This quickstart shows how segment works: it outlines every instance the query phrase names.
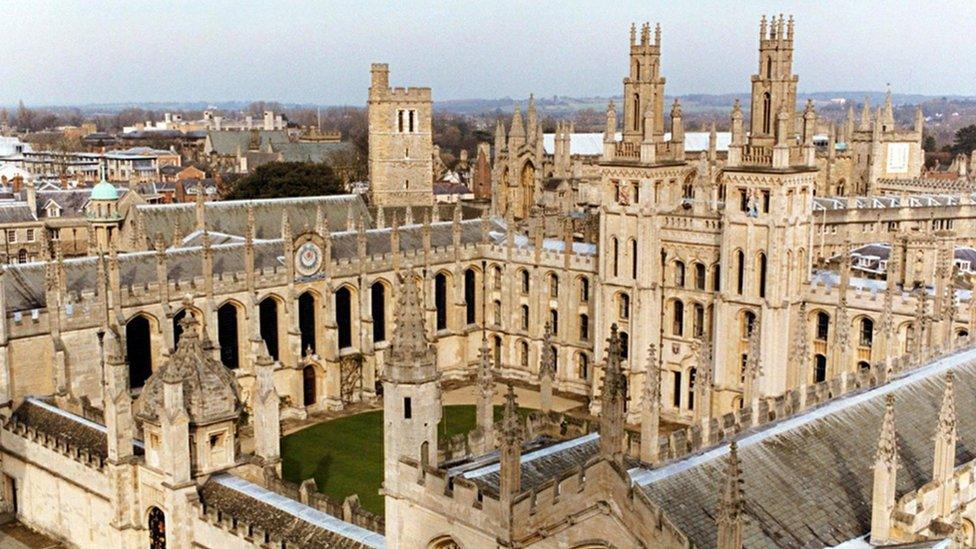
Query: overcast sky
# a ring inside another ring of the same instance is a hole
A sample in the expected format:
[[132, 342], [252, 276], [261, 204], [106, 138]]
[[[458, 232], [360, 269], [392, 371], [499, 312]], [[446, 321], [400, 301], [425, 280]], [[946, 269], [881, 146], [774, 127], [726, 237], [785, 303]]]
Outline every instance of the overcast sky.
[[762, 13], [791, 13], [796, 17], [795, 62], [801, 92], [883, 90], [888, 82], [896, 93], [976, 94], [976, 60], [971, 41], [976, 18], [976, 2], [834, 0], [813, 2], [728, 1], [637, 1], [633, 2], [531, 1], [400, 2], [363, 0], [293, 1], [37, 1], [4, 3], [5, 25], [0, 37], [0, 104], [23, 100], [31, 105], [148, 101], [272, 100], [326, 104], [364, 104], [371, 62], [389, 62], [393, 85], [432, 86], [435, 100], [561, 95], [619, 95], [626, 66], [630, 22], [660, 22], [663, 29], [663, 68], [669, 94], [744, 92], [757, 65], [758, 20]]

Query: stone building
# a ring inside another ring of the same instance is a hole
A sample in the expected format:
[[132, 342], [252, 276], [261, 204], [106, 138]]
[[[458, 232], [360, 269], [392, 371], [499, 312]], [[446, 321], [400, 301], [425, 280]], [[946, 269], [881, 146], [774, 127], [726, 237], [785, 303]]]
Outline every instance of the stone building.
[[[934, 412], [950, 368], [960, 391], [972, 390], [975, 322], [970, 279], [961, 267], [976, 232], [976, 206], [970, 193], [824, 195], [824, 155], [813, 142], [817, 116], [810, 104], [796, 117], [792, 21], [779, 17], [761, 24], [759, 69], [754, 77], [750, 132], [740, 105], [732, 105], [730, 141], [722, 157], [713, 131], [705, 151], [689, 156], [678, 102], [665, 111], [659, 31], [647, 24], [632, 33], [621, 128], [611, 104], [600, 153], [581, 185], [562, 186], [571, 215], [552, 215], [539, 191], [544, 177], [573, 181], [572, 128], [560, 127], [557, 161], [547, 157], [532, 105], [506, 137], [500, 126], [489, 209], [432, 207], [429, 90], [388, 88], [386, 65], [374, 65], [370, 101], [372, 208], [356, 195], [293, 199], [129, 205], [124, 211], [106, 186], [92, 193], [94, 241], [89, 257], [65, 258], [54, 241], [52, 259], [0, 270], [0, 384], [3, 503], [28, 525], [78, 545], [144, 546], [146, 539], [172, 546], [335, 545], [411, 547], [683, 547], [824, 546], [870, 536], [876, 543], [972, 538], [971, 466], [974, 456], [961, 443], [976, 427], [954, 411]], [[278, 421], [380, 399], [385, 412], [385, 524], [317, 498], [311, 486], [291, 490], [279, 479]], [[478, 426], [459, 449], [438, 438], [442, 385], [475, 378], [478, 389]], [[510, 392], [500, 424], [490, 417], [495, 378], [538, 390], [541, 410], [521, 420]], [[587, 404], [571, 416], [550, 409], [554, 392]], [[902, 404], [913, 419], [893, 443], [893, 410]], [[865, 275], [862, 251], [889, 249]], [[888, 132], [885, 113], [868, 121], [873, 135]], [[883, 432], [877, 454], [864, 432]], [[896, 459], [903, 459], [910, 472], [894, 474]], [[250, 425], [239, 424], [241, 409], [250, 410]], [[877, 190], [893, 172], [880, 171]]]

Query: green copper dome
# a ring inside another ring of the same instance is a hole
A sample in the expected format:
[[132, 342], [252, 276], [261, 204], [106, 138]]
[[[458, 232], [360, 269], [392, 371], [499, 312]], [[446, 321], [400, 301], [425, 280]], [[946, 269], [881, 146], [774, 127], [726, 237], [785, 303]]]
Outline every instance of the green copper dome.
[[93, 200], [117, 200], [119, 196], [118, 190], [110, 183], [104, 179], [93, 187], [90, 198]]

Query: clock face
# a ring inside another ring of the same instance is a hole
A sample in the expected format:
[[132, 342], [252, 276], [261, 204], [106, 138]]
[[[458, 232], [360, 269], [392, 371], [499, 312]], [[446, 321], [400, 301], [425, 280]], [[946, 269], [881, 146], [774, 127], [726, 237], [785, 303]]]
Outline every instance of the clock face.
[[322, 255], [322, 251], [318, 245], [312, 242], [305, 242], [297, 251], [295, 260], [296, 264], [296, 269], [299, 274], [303, 276], [309, 276], [318, 273], [323, 259]]

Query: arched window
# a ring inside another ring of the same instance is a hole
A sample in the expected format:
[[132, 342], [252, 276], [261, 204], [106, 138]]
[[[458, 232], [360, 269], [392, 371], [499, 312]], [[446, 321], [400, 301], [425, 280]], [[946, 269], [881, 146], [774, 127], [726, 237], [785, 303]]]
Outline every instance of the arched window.
[[759, 297], [766, 297], [766, 291], [767, 259], [765, 253], [760, 253], [757, 258], [757, 272], [758, 276], [757, 285]]
[[474, 269], [467, 269], [464, 274], [464, 283], [466, 318], [466, 325], [476, 324], [477, 320], [477, 313], [476, 277]]
[[674, 265], [675, 269], [675, 273], [674, 280], [675, 285], [679, 287], [684, 287], [685, 283], [685, 264], [681, 261], [676, 261]]
[[581, 277], [579, 280], [580, 302], [585, 303], [589, 301], [589, 281], [587, 277]]
[[675, 336], [683, 336], [683, 303], [679, 300], [674, 300], [672, 307], [672, 334]]
[[493, 305], [493, 320], [495, 325], [500, 326], [502, 322], [502, 305], [500, 300], [494, 300]]
[[578, 375], [581, 380], [589, 380], [589, 369], [588, 358], [586, 353], [579, 353], [577, 361], [578, 363]]
[[720, 266], [717, 262], [712, 268], [713, 286], [713, 290], [717, 292], [721, 290], [721, 285]]
[[765, 92], [762, 97], [763, 97], [763, 118], [762, 125], [764, 134], [770, 134], [771, 114], [771, 98], [769, 92]]
[[814, 358], [814, 366], [813, 379], [814, 383], [819, 383], [826, 380], [826, 374], [827, 358], [822, 354], [817, 354]]
[[218, 309], [217, 314], [218, 341], [220, 348], [220, 359], [224, 366], [230, 369], [235, 369], [239, 367], [239, 328], [237, 314], [237, 307], [231, 303], [226, 303]]
[[495, 368], [501, 368], [502, 344], [502, 338], [497, 335], [493, 337], [493, 363]]
[[373, 320], [373, 343], [386, 341], [386, 288], [382, 282], [376, 282], [371, 286], [370, 293], [371, 316]]
[[746, 340], [750, 336], [754, 328], [756, 316], [753, 312], [749, 311], [745, 311], [743, 315], [743, 321], [741, 329], [741, 338]]
[[186, 317], [187, 312], [186, 309], [182, 309], [174, 315], [172, 322], [173, 326], [173, 330], [174, 348], [178, 346], [183, 331], [182, 322]]
[[705, 315], [705, 311], [703, 306], [696, 302], [693, 306], [694, 313], [693, 320], [693, 337], [701, 339], [704, 335]]
[[627, 359], [629, 355], [629, 335], [625, 332], [619, 332], [619, 337], [621, 353], [621, 358]]
[[298, 301], [299, 329], [301, 337], [301, 352], [303, 356], [307, 353], [314, 354], [316, 351], [316, 316], [315, 297], [309, 292], [304, 292], [299, 297]]
[[148, 515], [148, 527], [150, 542], [150, 549], [166, 549], [166, 532], [165, 515], [162, 510], [155, 506], [150, 508]]
[[519, 340], [519, 361], [522, 368], [528, 368], [529, 358], [529, 350], [528, 343], [523, 340]]
[[744, 259], [744, 254], [741, 250], [736, 252], [736, 261], [737, 283], [737, 294], [742, 295], [744, 291], [744, 272], [745, 266]]
[[350, 290], [345, 286], [335, 292], [335, 318], [338, 334], [338, 349], [344, 349], [352, 346], [352, 303]]
[[582, 313], [579, 317], [579, 340], [587, 341], [589, 337], [588, 315]]
[[634, 238], [630, 241], [631, 245], [632, 278], [636, 279], [638, 275], [638, 247], [637, 242]]
[[706, 269], [705, 265], [700, 263], [695, 263], [695, 288], [699, 290], [705, 290], [706, 286]]
[[829, 327], [830, 320], [828, 315], [823, 312], [818, 312], [816, 316], [816, 324], [815, 339], [821, 341], [828, 341]]
[[528, 271], [524, 269], [519, 271], [520, 275], [521, 285], [521, 292], [524, 294], [528, 294], [530, 290], [530, 277]]
[[435, 538], [428, 543], [427, 549], [460, 549], [460, 544], [448, 535], [443, 535]]
[[260, 334], [265, 343], [268, 353], [273, 360], [279, 360], [278, 317], [278, 305], [276, 299], [272, 297], [267, 297], [259, 304], [259, 312]]
[[869, 362], [863, 360], [858, 362], [857, 366], [859, 371], [865, 371], [870, 369], [870, 365]]
[[153, 368], [152, 359], [151, 336], [151, 325], [148, 318], [138, 314], [126, 323], [125, 330], [126, 355], [129, 363], [130, 383], [130, 388], [138, 388], [143, 386], [152, 373]]
[[316, 403], [316, 376], [314, 367], [312, 365], [308, 365], [303, 368], [303, 402], [304, 406], [310, 406]]
[[682, 388], [682, 371], [674, 371], [673, 374], [672, 397], [672, 406], [675, 408], [680, 408]]
[[436, 330], [447, 330], [447, 280], [446, 275], [442, 273], [438, 273], [435, 277], [435, 297], [436, 319]]
[[619, 311], [619, 318], [623, 320], [629, 319], [630, 313], [630, 306], [629, 295], [625, 293], [621, 293], [619, 296], [619, 301], [618, 305]]
[[869, 318], [861, 318], [860, 325], [860, 346], [870, 348], [873, 343], [873, 330], [874, 332], [873, 321]]
[[559, 329], [559, 317], [557, 309], [551, 309], [550, 312], [549, 319], [551, 331], [553, 337], [558, 337]]
[[20, 249], [18, 253], [18, 263], [19, 263], [23, 264], [28, 262], [28, 253], [26, 249]]
[[[633, 130], [641, 130], [642, 114], [640, 108], [640, 98], [639, 94], [634, 94], [633, 101]], [[639, 70], [639, 64], [638, 66], [638, 72]]]
[[555, 273], [550, 273], [549, 278], [549, 294], [551, 298], [557, 298], [559, 293], [559, 282], [558, 277]]
[[614, 236], [611, 240], [611, 248], [612, 256], [611, 261], [612, 276], [618, 276], [618, 266], [619, 244], [617, 239]]
[[493, 284], [495, 289], [502, 289], [502, 271], [500, 267], [496, 265], [492, 268], [493, 278]]
[[688, 410], [694, 410], [695, 402], [694, 398], [695, 394], [695, 387], [697, 379], [697, 369], [693, 367], [689, 369], [688, 376], [688, 383], [686, 399]]
[[522, 330], [529, 330], [529, 305], [521, 305], [521, 318]]

